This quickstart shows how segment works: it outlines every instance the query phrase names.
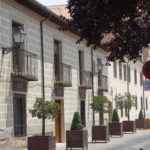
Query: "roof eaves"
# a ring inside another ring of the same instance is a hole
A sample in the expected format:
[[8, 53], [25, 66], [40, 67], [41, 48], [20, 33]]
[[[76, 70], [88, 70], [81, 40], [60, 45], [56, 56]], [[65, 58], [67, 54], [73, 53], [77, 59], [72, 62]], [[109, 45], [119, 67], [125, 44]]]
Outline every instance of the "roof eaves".
[[35, 0], [14, 0], [17, 2], [32, 10], [37, 13], [43, 17], [47, 18], [51, 21], [59, 25], [61, 24], [65, 24], [65, 22], [58, 16], [56, 14], [50, 10], [45, 6], [41, 4]]

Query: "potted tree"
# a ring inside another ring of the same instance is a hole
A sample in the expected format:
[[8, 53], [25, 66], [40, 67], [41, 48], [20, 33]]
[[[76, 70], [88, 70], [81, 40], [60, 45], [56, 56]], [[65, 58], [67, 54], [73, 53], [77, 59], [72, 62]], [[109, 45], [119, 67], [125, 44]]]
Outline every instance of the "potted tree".
[[105, 96], [95, 96], [92, 105], [91, 103], [92, 108], [94, 111], [95, 112], [99, 113], [99, 125], [93, 125], [92, 128], [92, 142], [100, 141], [107, 142], [109, 139], [109, 135], [108, 126], [104, 125], [104, 113], [109, 113], [110, 111], [109, 112], [109, 107], [110, 103], [107, 97]]
[[136, 128], [139, 129], [145, 129], [146, 127], [146, 123], [142, 110], [140, 110], [138, 119], [136, 119]]
[[75, 112], [73, 118], [71, 126], [71, 130], [67, 130], [66, 133], [66, 149], [71, 148], [71, 149], [73, 148], [77, 148], [88, 149], [88, 133], [86, 129], [83, 129], [83, 126], [81, 122], [81, 118], [79, 112]]
[[[32, 110], [28, 111], [32, 114], [32, 117], [37, 117], [39, 119], [54, 119], [56, 116], [59, 110], [59, 106], [53, 101], [43, 101], [43, 99], [41, 98], [37, 98], [37, 99], [34, 105]], [[37, 135], [29, 137], [28, 138], [28, 150], [54, 150], [56, 149], [55, 138], [53, 135], [46, 135], [44, 131], [43, 133], [42, 131], [42, 135]], [[42, 130], [43, 132], [43, 128], [45, 128], [45, 124], [42, 124]]]
[[124, 96], [123, 96], [119, 94], [120, 95], [116, 95], [115, 97], [116, 107], [117, 110], [120, 110], [121, 114], [121, 116], [123, 116], [124, 108]]
[[124, 105], [126, 112], [128, 120], [124, 121], [123, 122], [123, 130], [125, 133], [129, 132], [134, 133], [136, 130], [136, 126], [135, 121], [131, 121], [130, 118], [130, 112], [132, 107], [135, 106], [135, 101], [136, 97], [132, 95], [131, 96], [129, 92], [127, 95], [126, 93], [124, 97], [123, 95], [124, 101]]
[[112, 117], [112, 121], [113, 122], [109, 123], [109, 127], [110, 135], [113, 136], [123, 136], [123, 130], [122, 123], [120, 123], [120, 122], [117, 110], [115, 109], [114, 109]]

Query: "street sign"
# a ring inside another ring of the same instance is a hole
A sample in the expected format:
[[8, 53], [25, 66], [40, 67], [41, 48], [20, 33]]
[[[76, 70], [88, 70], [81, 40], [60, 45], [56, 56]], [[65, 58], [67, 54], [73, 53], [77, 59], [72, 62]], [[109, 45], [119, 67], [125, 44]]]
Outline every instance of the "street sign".
[[150, 89], [150, 80], [145, 80], [144, 83], [144, 89], [145, 91], [149, 91]]

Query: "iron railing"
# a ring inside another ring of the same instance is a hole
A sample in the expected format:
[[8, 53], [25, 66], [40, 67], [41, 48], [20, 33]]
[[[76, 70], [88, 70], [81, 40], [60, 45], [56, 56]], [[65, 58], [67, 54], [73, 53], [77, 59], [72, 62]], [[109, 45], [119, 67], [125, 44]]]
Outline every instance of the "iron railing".
[[60, 70], [56, 73], [58, 74], [55, 74], [55, 84], [60, 85], [66, 86], [67, 87], [72, 86], [72, 79], [71, 66], [63, 63], [62, 62], [59, 66], [59, 68], [55, 68], [55, 69], [59, 69]]
[[12, 74], [15, 76], [23, 77], [24, 78], [30, 81], [34, 81], [38, 80], [38, 68], [37, 55], [33, 53], [29, 52], [25, 50], [19, 49], [13, 51], [13, 70]]

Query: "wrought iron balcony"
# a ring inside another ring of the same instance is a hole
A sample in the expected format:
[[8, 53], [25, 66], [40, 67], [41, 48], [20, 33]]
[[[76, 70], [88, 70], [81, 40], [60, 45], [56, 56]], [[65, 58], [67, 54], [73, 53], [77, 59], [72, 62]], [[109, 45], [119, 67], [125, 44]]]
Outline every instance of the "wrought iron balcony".
[[104, 75], [101, 75], [101, 77], [99, 77], [98, 82], [98, 90], [103, 91], [108, 91], [108, 77]]
[[20, 49], [16, 49], [14, 50], [13, 51], [13, 70], [12, 75], [16, 77], [20, 77], [25, 79], [29, 81], [37, 81], [38, 79], [38, 68], [37, 55], [32, 53], [25, 50]]
[[92, 87], [92, 73], [88, 71], [82, 71], [81, 78], [81, 82], [80, 87], [82, 88], [91, 89]]
[[[57, 69], [55, 73], [55, 85], [58, 85], [66, 87], [71, 87], [72, 85], [72, 79], [71, 66], [63, 63], [62, 62], [59, 66], [60, 69], [59, 69], [55, 67], [55, 69]], [[58, 70], [60, 71], [57, 71]]]

